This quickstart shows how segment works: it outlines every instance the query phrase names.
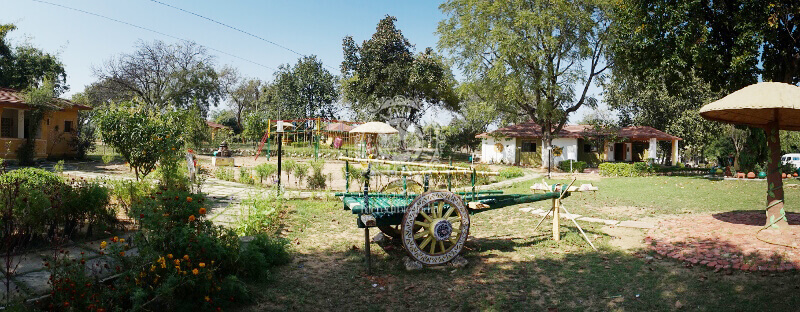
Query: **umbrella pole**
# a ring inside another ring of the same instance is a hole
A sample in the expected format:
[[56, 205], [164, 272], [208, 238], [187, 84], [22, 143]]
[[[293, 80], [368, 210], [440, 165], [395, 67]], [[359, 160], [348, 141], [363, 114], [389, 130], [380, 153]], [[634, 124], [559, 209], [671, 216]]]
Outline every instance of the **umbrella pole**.
[[773, 121], [769, 123], [765, 129], [767, 139], [768, 151], [768, 157], [767, 168], [768, 172], [767, 179], [768, 185], [766, 215], [767, 219], [765, 227], [776, 229], [788, 229], [788, 222], [785, 214], [784, 205], [784, 196], [783, 183], [780, 170], [780, 159], [781, 155], [778, 119], [778, 110], [776, 109]]

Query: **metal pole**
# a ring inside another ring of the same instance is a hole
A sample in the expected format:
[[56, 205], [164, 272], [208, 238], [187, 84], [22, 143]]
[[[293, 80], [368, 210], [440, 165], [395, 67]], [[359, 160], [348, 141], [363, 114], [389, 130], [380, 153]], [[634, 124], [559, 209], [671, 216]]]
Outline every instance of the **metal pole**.
[[281, 175], [282, 149], [282, 133], [278, 132], [277, 138], [278, 144], [277, 154], [278, 160], [278, 164], [277, 168], [278, 174], [278, 178], [277, 182], [279, 191], [281, 188]]

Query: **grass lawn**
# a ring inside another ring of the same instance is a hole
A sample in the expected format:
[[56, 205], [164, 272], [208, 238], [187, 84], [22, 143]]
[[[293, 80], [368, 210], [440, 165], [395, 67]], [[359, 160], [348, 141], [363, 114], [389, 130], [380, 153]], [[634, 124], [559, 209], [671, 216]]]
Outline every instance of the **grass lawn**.
[[[601, 250], [595, 253], [580, 237], [574, 228], [562, 227], [562, 242], [550, 241], [550, 227], [547, 223], [539, 233], [531, 232], [538, 218], [518, 210], [519, 206], [480, 213], [472, 216], [471, 236], [462, 255], [469, 260], [469, 265], [461, 269], [428, 269], [407, 273], [402, 266], [402, 252], [387, 252], [373, 244], [373, 276], [366, 276], [363, 254], [363, 230], [356, 229], [354, 216], [336, 201], [291, 201], [283, 235], [290, 240], [294, 256], [293, 263], [277, 270], [273, 283], [253, 286], [256, 302], [242, 310], [359, 311], [389, 310], [394, 311], [431, 309], [436, 310], [498, 311], [513, 310], [540, 311], [556, 308], [560, 311], [667, 311], [676, 310], [699, 311], [791, 311], [800, 305], [798, 273], [772, 274], [734, 272], [730, 274], [716, 273], [704, 267], [691, 267], [666, 259], [644, 260], [648, 254], [637, 249], [624, 250], [611, 245], [612, 239], [599, 224], [583, 223], [584, 228]], [[584, 194], [566, 200], [574, 210], [627, 204], [657, 215], [681, 213], [685, 210], [704, 211], [761, 208], [764, 183], [713, 182], [691, 178], [655, 178], [609, 179], [594, 183], [602, 188], [595, 198]], [[530, 182], [515, 187], [510, 191], [526, 192]], [[796, 190], [786, 194], [790, 204], [799, 196]]]
[[[653, 177], [607, 178], [590, 181], [577, 180], [574, 184], [591, 183], [600, 189], [595, 193], [577, 193], [564, 200], [564, 204], [570, 212], [586, 216], [620, 220], [638, 219], [668, 215], [730, 211], [739, 210], [761, 210], [765, 208], [767, 186], [765, 181], [713, 181], [700, 177], [677, 177], [655, 176]], [[800, 212], [800, 188], [785, 188], [786, 212]], [[530, 193], [529, 186], [541, 180], [518, 183], [504, 190], [507, 194], [518, 193]], [[786, 179], [783, 184], [800, 184], [797, 179]], [[533, 203], [530, 207], [548, 208], [545, 203]], [[570, 183], [565, 180], [548, 180], [547, 184], [558, 183]]]

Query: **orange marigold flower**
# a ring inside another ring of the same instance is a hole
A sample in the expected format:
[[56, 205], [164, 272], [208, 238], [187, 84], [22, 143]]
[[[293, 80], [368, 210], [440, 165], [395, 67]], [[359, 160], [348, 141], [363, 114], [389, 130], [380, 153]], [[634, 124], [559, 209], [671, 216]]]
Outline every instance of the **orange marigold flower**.
[[106, 241], [102, 241], [100, 244], [100, 248], [103, 249], [105, 249], [107, 247], [107, 243]]
[[192, 202], [193, 198], [192, 197], [188, 197], [186, 198], [187, 202]]
[[180, 264], [180, 260], [179, 259], [175, 259], [174, 261], [175, 265], [179, 265]]
[[173, 255], [172, 254], [168, 254], [167, 257], [167, 258], [172, 259], [173, 257]]
[[195, 216], [194, 215], [190, 215], [189, 217], [189, 221], [192, 222], [196, 220]]
[[124, 251], [120, 251], [122, 252], [119, 252], [120, 256], [124, 256], [123, 257], [125, 256], [125, 252]]
[[118, 243], [119, 238], [116, 236], [112, 238], [111, 241], [116, 243], [117, 241]]
[[201, 262], [197, 265], [202, 268], [205, 267], [205, 263], [203, 262]]
[[204, 215], [206, 212], [206, 208], [200, 208], [199, 210], [199, 214], [202, 215]]
[[125, 239], [124, 238], [120, 238], [119, 241], [120, 243], [124, 243], [125, 241]]
[[197, 275], [199, 272], [199, 270], [195, 268], [195, 269], [192, 270], [193, 275]]
[[188, 255], [184, 255], [183, 259], [187, 261], [189, 260], [189, 256]]
[[210, 302], [211, 300], [209, 296], [205, 296], [205, 301]]

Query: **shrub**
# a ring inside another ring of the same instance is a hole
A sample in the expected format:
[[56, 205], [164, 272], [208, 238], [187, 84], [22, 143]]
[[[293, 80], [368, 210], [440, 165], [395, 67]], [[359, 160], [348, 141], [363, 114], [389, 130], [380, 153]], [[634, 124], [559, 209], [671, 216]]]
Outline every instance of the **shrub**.
[[136, 181], [126, 180], [106, 180], [105, 183], [109, 186], [109, 190], [112, 198], [118, 206], [124, 210], [124, 212], [128, 213], [134, 201], [144, 197], [151, 192], [153, 185], [147, 180]]
[[296, 179], [296, 183], [300, 186], [303, 180], [307, 175], [308, 173], [309, 166], [308, 164], [300, 163], [296, 163], [294, 166], [294, 172]]
[[284, 199], [279, 190], [275, 190], [267, 195], [260, 194], [251, 196], [242, 202], [242, 206], [246, 209], [246, 213], [238, 221], [236, 232], [240, 235], [254, 235], [260, 233], [271, 233], [277, 230], [278, 220], [283, 207]]
[[609, 176], [632, 177], [646, 175], [655, 171], [652, 167], [642, 162], [638, 162], [633, 164], [625, 163], [603, 163], [599, 165], [599, 170], [601, 175], [605, 176]]
[[582, 173], [588, 166], [587, 162], [582, 161], [567, 160], [559, 162], [558, 168], [561, 170], [565, 172], [570, 172], [571, 169], [572, 171], [573, 172], [577, 172]]
[[73, 236], [82, 225], [88, 225], [89, 235], [96, 225], [111, 225], [115, 220], [113, 211], [109, 205], [110, 198], [108, 189], [98, 183], [87, 181], [83, 179], [72, 180], [68, 183], [55, 174], [41, 169], [33, 168], [23, 168], [0, 175], [0, 208], [8, 218], [12, 219], [11, 225], [16, 227], [15, 231], [5, 231], [7, 235], [37, 236], [43, 234], [52, 237], [60, 230], [66, 236]]
[[297, 163], [293, 160], [289, 159], [290, 160], [284, 160], [281, 166], [281, 170], [287, 175], [287, 183], [288, 185], [290, 175], [294, 170]]
[[141, 230], [134, 236], [140, 256], [124, 258], [121, 253], [115, 251], [108, 253], [117, 257], [117, 262], [122, 263], [127, 271], [125, 279], [134, 282], [123, 285], [132, 290], [132, 310], [139, 310], [154, 300], [160, 299], [156, 304], [162, 306], [154, 310], [173, 310], [212, 309], [228, 302], [232, 294], [240, 300], [247, 295], [246, 291], [235, 295], [244, 289], [243, 284], [234, 277], [241, 269], [239, 262], [239, 240], [234, 231], [213, 225], [206, 217], [205, 198], [201, 195], [162, 188], [150, 196], [138, 202], [131, 210], [131, 217], [139, 221]]
[[505, 180], [514, 178], [524, 176], [525, 172], [525, 170], [521, 168], [517, 167], [509, 167], [499, 170], [499, 177]]
[[254, 168], [256, 174], [260, 179], [260, 183], [263, 183], [264, 178], [268, 178], [272, 175], [275, 174], [277, 170], [277, 166], [272, 164], [262, 163]]
[[321, 160], [311, 161], [312, 175], [308, 177], [308, 182], [307, 184], [309, 188], [314, 189], [324, 189], [326, 186], [326, 179], [322, 172], [325, 162], [324, 160], [320, 159]]
[[251, 242], [249, 242], [243, 250], [240, 256], [241, 268], [241, 274], [244, 278], [257, 281], [266, 279], [269, 275], [269, 271], [264, 269], [289, 263], [290, 257], [286, 250], [288, 243], [287, 239], [277, 238], [272, 238], [264, 234], [256, 234]]
[[255, 184], [255, 182], [254, 178], [252, 174], [252, 170], [248, 168], [244, 167], [241, 167], [239, 173], [239, 181], [240, 183], [249, 184]]
[[363, 182], [363, 172], [365, 171], [358, 166], [350, 163], [348, 170], [348, 166], [342, 166], [342, 175], [343, 179], [348, 179], [349, 175], [350, 182], [350, 186], [358, 189]]
[[159, 182], [160, 186], [165, 186], [176, 189], [188, 191], [190, 186], [188, 170], [184, 159], [164, 159], [159, 164], [154, 173]]
[[150, 115], [138, 108], [134, 108], [132, 103], [127, 103], [128, 106], [111, 106], [98, 112], [96, 116], [97, 125], [102, 135], [103, 142], [107, 145], [112, 146], [134, 170], [137, 180], [147, 176], [154, 169], [159, 161], [170, 161], [180, 158], [183, 142], [180, 137], [181, 133], [180, 120], [180, 114], [176, 113], [161, 114], [157, 116]]
[[234, 181], [234, 173], [232, 169], [228, 167], [218, 167], [214, 170], [214, 174], [216, 178], [221, 180], [228, 181]]

